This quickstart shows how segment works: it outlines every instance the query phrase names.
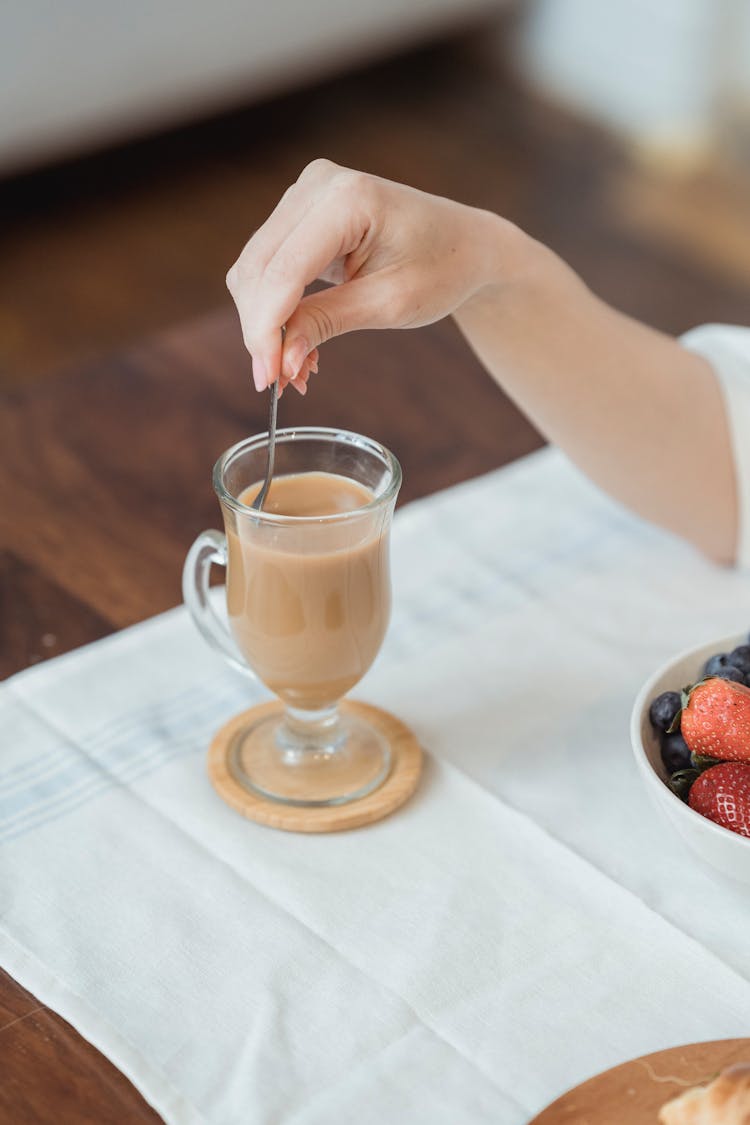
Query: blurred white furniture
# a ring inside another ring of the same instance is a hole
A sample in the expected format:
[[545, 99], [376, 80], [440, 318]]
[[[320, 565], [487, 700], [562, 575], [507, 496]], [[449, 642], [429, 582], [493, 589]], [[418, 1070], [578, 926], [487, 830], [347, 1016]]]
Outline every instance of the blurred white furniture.
[[15, 170], [39, 161], [196, 116], [251, 96], [277, 93], [311, 79], [459, 26], [503, 6], [503, 0], [324, 0], [129, 0], [121, 5], [108, 0], [5, 0], [0, 17], [0, 172]]
[[522, 68], [531, 81], [553, 97], [623, 133], [643, 149], [689, 161], [703, 157], [730, 120], [750, 117], [750, 5], [744, 0], [624, 0], [538, 0], [526, 10], [519, 47]]

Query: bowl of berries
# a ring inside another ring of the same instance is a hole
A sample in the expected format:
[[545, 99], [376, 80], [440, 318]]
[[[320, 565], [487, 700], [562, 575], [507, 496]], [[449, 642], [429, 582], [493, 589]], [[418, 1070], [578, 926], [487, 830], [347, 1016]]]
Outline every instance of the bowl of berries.
[[750, 637], [734, 636], [684, 652], [667, 663], [646, 682], [635, 701], [631, 718], [631, 739], [638, 769], [652, 798], [693, 850], [725, 874], [750, 884]]

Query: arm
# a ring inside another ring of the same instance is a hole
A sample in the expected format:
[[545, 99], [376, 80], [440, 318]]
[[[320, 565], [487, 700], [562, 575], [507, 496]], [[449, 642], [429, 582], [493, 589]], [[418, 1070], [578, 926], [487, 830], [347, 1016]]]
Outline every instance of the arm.
[[492, 375], [549, 439], [560, 446], [593, 481], [640, 515], [684, 537], [718, 562], [734, 560], [737, 531], [737, 498], [730, 439], [720, 388], [707, 361], [681, 347], [675, 340], [621, 314], [594, 296], [568, 267], [545, 248], [537, 245], [525, 246], [525, 274], [502, 299], [494, 288], [456, 311], [455, 317], [467, 340]]
[[[317, 370], [317, 346], [332, 336], [355, 328], [414, 327], [452, 314], [469, 343], [488, 370], [546, 436], [563, 448], [591, 479], [642, 516], [686, 538], [717, 561], [732, 561], [737, 537], [736, 489], [727, 422], [719, 388], [708, 363], [670, 338], [616, 312], [594, 296], [559, 257], [498, 216], [317, 160], [309, 166], [243, 251], [226, 278], [239, 311], [259, 390], [280, 370], [303, 394], [311, 371]], [[304, 288], [318, 276], [333, 283], [331, 289], [305, 297]], [[285, 322], [288, 328], [282, 356], [278, 328]]]

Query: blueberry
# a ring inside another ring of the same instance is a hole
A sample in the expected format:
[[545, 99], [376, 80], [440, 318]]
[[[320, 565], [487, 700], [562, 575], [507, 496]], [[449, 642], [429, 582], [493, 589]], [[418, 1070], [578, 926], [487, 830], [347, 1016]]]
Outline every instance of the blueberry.
[[661, 694], [652, 701], [649, 711], [649, 717], [653, 726], [659, 730], [666, 731], [672, 723], [681, 707], [681, 698], [679, 692], [669, 691]]
[[745, 677], [750, 673], [750, 645], [739, 645], [728, 655], [728, 664], [739, 669]]
[[725, 653], [720, 653], [711, 656], [704, 667], [703, 674], [705, 676], [717, 675], [729, 665], [729, 656]]
[[661, 741], [661, 755], [664, 766], [668, 773], [688, 769], [692, 766], [691, 753], [683, 737], [678, 731], [674, 733], [663, 735]]
[[739, 683], [746, 684], [746, 677], [739, 668], [729, 665], [713, 674], [714, 678], [717, 678]]

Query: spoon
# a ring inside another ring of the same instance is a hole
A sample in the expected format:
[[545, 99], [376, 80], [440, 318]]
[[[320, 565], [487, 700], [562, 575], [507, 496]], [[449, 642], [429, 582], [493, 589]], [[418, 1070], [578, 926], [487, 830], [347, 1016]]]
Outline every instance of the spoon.
[[[271, 393], [268, 430], [269, 434], [265, 477], [262, 487], [251, 504], [251, 508], [258, 511], [262, 511], [270, 486], [273, 474], [275, 455], [276, 429], [280, 373], [271, 385], [270, 389]], [[285, 329], [281, 327], [282, 347], [285, 335]]]

